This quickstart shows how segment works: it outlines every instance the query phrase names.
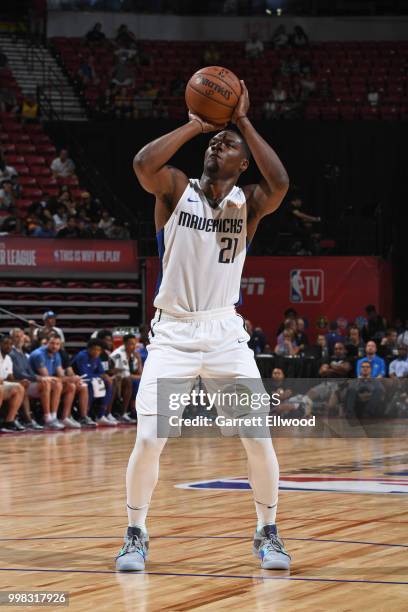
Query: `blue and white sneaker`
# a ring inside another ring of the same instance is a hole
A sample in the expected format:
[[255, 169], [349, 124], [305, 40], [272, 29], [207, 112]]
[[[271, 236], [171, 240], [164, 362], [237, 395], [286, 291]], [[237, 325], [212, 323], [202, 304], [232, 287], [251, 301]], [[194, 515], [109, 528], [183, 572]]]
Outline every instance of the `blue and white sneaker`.
[[116, 558], [116, 567], [117, 571], [143, 571], [145, 568], [145, 562], [148, 555], [149, 541], [148, 534], [137, 527], [132, 527], [128, 526], [124, 540], [124, 544]]
[[265, 525], [263, 528], [255, 532], [253, 547], [254, 555], [261, 560], [261, 568], [266, 569], [276, 569], [289, 570], [291, 558], [284, 546], [283, 541], [279, 538], [276, 525]]

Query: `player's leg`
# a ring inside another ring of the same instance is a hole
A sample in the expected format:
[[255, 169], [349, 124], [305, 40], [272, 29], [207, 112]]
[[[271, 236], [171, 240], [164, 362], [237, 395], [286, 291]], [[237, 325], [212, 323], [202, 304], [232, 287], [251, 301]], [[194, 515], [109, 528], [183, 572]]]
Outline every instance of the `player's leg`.
[[[254, 496], [255, 507], [258, 521], [254, 541], [254, 550], [261, 560], [261, 566], [266, 569], [289, 569], [290, 558], [277, 534], [276, 519], [279, 479], [279, 465], [269, 432], [263, 428], [259, 436], [250, 429], [243, 428], [239, 431], [241, 439], [247, 455], [248, 465], [248, 477]], [[266, 392], [263, 387], [253, 353], [247, 345], [249, 337], [242, 324], [242, 319], [238, 316], [229, 318], [228, 323], [224, 321], [211, 321], [213, 338], [223, 336], [223, 342], [216, 348], [205, 355], [204, 375], [206, 379], [214, 379], [218, 378], [222, 381], [240, 380], [251, 392]], [[269, 407], [265, 407], [255, 414], [265, 416], [269, 411]]]

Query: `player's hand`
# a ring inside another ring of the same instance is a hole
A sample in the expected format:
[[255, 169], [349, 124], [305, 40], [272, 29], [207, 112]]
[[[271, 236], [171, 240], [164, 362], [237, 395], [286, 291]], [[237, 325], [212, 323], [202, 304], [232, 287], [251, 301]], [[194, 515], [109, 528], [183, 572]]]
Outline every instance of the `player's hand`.
[[237, 105], [232, 116], [231, 121], [236, 124], [239, 119], [246, 117], [249, 109], [250, 104], [249, 99], [249, 94], [247, 89], [243, 80], [240, 80], [241, 86], [241, 94], [238, 101]]
[[212, 124], [207, 122], [197, 115], [198, 114], [193, 113], [189, 110], [188, 114], [190, 122], [191, 121], [195, 121], [199, 123], [201, 127], [201, 132], [204, 133], [213, 131], [217, 131], [221, 130], [226, 127], [227, 123], [221, 124]]

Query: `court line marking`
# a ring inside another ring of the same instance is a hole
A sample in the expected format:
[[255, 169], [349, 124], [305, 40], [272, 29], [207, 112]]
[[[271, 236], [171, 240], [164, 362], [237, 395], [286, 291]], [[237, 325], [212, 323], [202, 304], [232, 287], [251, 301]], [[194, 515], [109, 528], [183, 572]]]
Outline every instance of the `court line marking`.
[[[288, 541], [298, 541], [313, 542], [334, 543], [355, 544], [376, 546], [408, 548], [408, 544], [382, 543], [376, 542], [345, 540], [324, 539], [316, 538], [305, 538], [285, 537], [284, 539]], [[6, 538], [0, 537], [0, 542], [15, 541], [37, 541], [50, 540], [103, 539], [113, 539], [121, 540], [123, 536], [39, 536], [37, 537], [29, 537], [25, 538], [21, 537], [17, 538]], [[150, 539], [242, 539], [252, 541], [252, 538], [248, 536], [233, 536], [203, 535], [199, 536], [193, 535], [185, 535], [183, 536], [150, 536]]]
[[[265, 580], [276, 580], [299, 581], [313, 582], [336, 583], [352, 583], [371, 584], [408, 585], [408, 581], [385, 581], [377, 580], [355, 579], [307, 578], [288, 576], [239, 575], [219, 574], [193, 573], [160, 572], [148, 571], [136, 571], [134, 572], [126, 572], [126, 574], [139, 575], [173, 576], [186, 577], [222, 578], [231, 579], [240, 579], [264, 581]], [[125, 573], [112, 570], [88, 570], [66, 569], [30, 568], [0, 568], [0, 571], [19, 572], [30, 572], [67, 573], [94, 574], [119, 574], [123, 575]]]

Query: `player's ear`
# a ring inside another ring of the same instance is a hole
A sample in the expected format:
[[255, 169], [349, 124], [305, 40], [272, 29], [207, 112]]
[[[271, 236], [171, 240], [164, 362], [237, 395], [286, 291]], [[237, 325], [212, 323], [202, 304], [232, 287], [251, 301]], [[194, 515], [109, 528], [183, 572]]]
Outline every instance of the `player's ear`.
[[240, 168], [241, 173], [247, 170], [247, 169], [249, 165], [249, 160], [245, 158], [244, 157], [241, 161]]

